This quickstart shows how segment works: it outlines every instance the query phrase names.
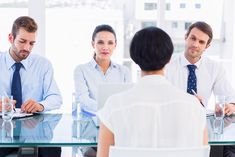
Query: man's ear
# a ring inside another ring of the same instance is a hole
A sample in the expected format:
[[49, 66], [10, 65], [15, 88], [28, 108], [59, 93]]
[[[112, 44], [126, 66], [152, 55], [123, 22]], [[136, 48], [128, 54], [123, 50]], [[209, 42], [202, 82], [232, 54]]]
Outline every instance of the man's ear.
[[11, 44], [13, 43], [14, 39], [13, 35], [12, 34], [11, 32], [8, 36], [8, 39]]

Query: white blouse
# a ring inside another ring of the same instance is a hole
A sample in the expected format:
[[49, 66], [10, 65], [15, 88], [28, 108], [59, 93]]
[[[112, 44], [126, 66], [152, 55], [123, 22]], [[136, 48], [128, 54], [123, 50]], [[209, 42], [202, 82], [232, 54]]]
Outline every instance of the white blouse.
[[196, 98], [186, 93], [171, 85], [164, 77], [157, 75], [150, 75], [142, 78], [140, 80], [134, 87], [128, 90], [110, 97], [105, 104], [105, 105], [98, 113], [101, 122], [113, 132], [116, 146], [143, 147], [174, 147], [197, 146], [203, 145], [203, 132], [206, 125], [206, 117], [205, 110]]

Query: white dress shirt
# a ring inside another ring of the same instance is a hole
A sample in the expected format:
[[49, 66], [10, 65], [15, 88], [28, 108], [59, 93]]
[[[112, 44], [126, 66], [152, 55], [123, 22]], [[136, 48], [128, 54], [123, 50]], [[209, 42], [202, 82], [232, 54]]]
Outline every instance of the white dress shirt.
[[205, 110], [194, 96], [184, 92], [170, 84], [163, 76], [157, 75], [149, 75], [141, 78], [134, 86], [134, 87], [128, 90], [114, 95], [109, 98], [102, 109], [98, 111], [98, 116], [103, 124], [114, 134], [115, 146], [142, 147], [179, 147], [198, 146], [203, 145], [203, 131], [206, 125], [206, 119]]
[[[227, 79], [225, 70], [222, 65], [217, 62], [210, 59], [204, 56], [202, 56], [200, 60], [196, 63], [195, 64], [197, 67], [195, 73], [196, 73], [197, 81], [197, 94], [202, 97], [203, 101], [203, 104], [207, 106], [208, 102], [209, 99], [212, 93], [220, 95], [225, 95], [226, 97], [226, 102], [230, 103], [235, 102], [235, 92], [231, 85]], [[174, 85], [187, 92], [187, 88], [188, 70], [187, 65], [190, 64], [186, 58], [185, 59], [184, 53], [181, 54], [174, 57], [166, 67], [165, 71], [165, 75], [168, 80]]]

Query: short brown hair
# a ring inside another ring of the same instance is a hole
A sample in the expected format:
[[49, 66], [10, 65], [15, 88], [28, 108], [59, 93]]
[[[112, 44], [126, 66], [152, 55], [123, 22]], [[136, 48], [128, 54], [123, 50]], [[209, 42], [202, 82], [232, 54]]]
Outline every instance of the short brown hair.
[[36, 32], [38, 27], [36, 21], [35, 23], [34, 19], [28, 16], [21, 16], [19, 17], [14, 21], [11, 32], [14, 38], [16, 37], [17, 33], [18, 33], [20, 28], [22, 28], [28, 32]]
[[211, 26], [205, 22], [201, 21], [197, 21], [199, 22], [196, 22], [191, 25], [190, 26], [187, 31], [186, 36], [187, 38], [193, 28], [195, 27], [196, 28], [203, 32], [209, 36], [209, 40], [208, 40], [207, 44], [210, 44], [211, 40], [212, 42], [213, 36], [213, 32]]

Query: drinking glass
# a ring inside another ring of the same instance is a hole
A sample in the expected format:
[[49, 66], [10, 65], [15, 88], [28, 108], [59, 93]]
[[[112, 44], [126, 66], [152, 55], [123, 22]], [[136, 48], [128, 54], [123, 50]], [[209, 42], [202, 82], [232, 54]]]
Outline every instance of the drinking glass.
[[11, 96], [2, 96], [2, 119], [8, 121], [12, 119], [13, 118], [14, 108], [13, 101], [13, 97]]
[[213, 130], [214, 134], [223, 134], [224, 124], [224, 120], [222, 119], [214, 119], [213, 126]]
[[221, 95], [215, 95], [215, 102], [214, 115], [215, 119], [220, 120], [218, 119], [223, 119], [225, 114], [224, 115], [225, 109], [225, 96]]

